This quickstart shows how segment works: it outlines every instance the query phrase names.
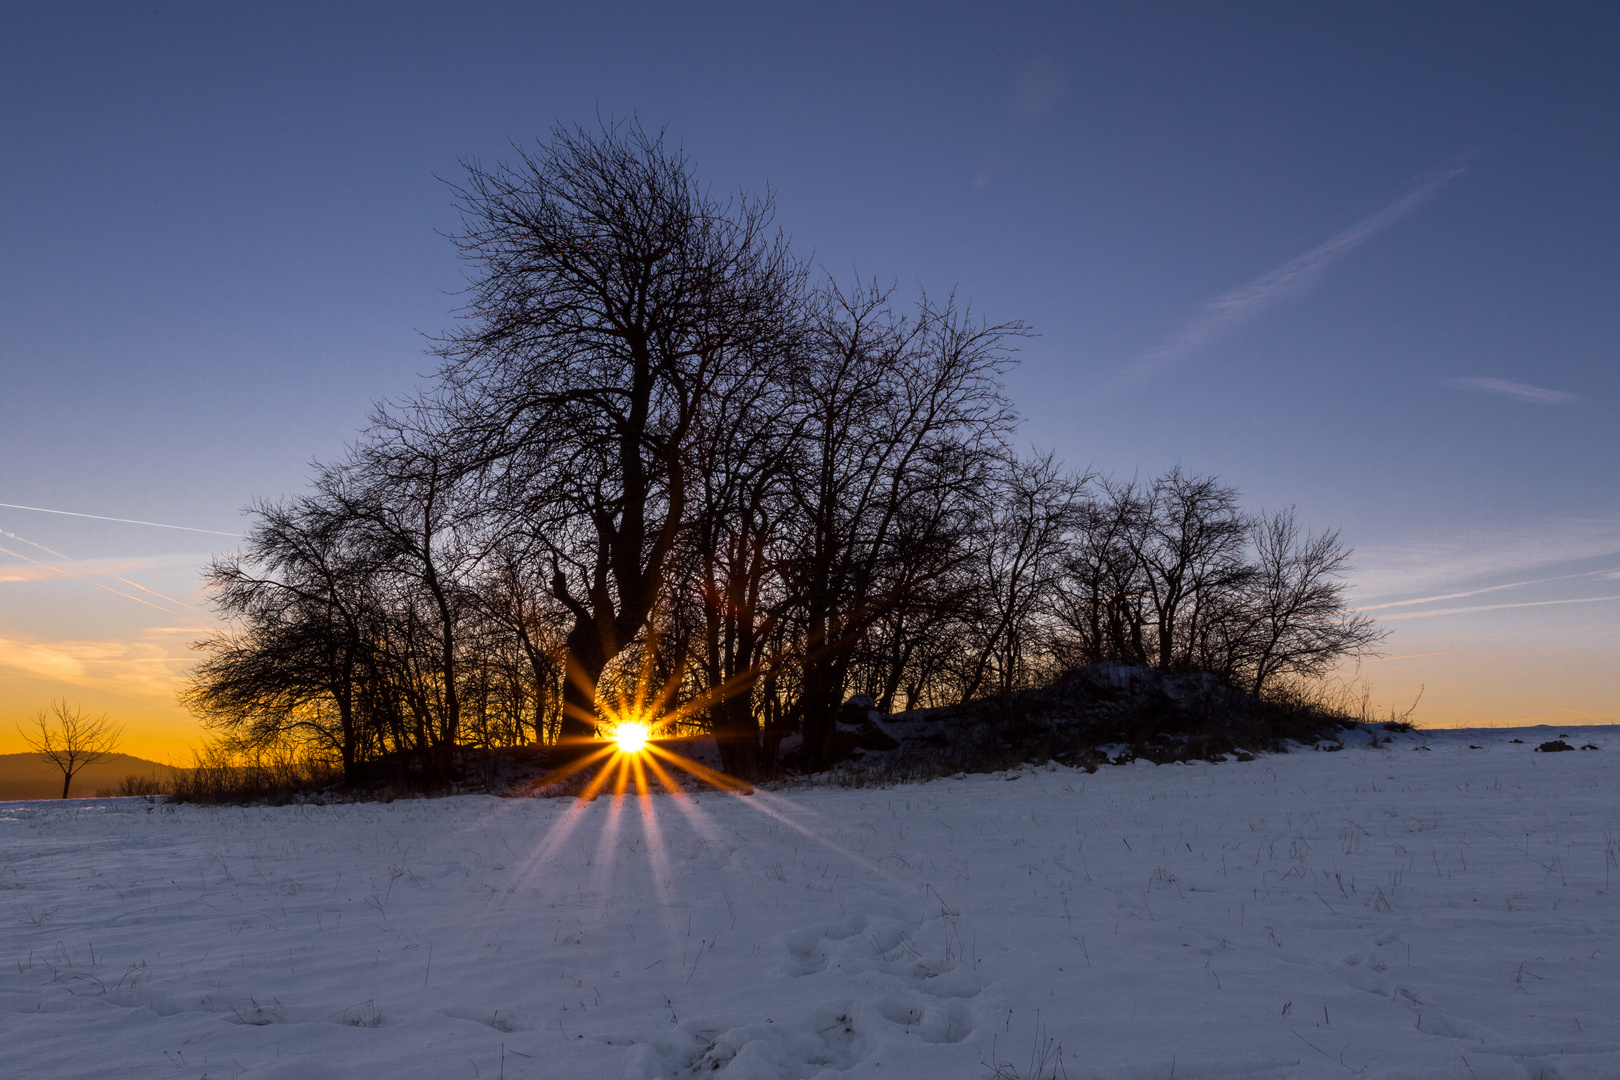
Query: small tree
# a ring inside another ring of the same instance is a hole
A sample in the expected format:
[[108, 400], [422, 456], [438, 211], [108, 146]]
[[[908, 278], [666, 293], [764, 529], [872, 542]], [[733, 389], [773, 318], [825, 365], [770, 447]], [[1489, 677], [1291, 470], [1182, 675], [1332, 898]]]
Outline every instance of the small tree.
[[79, 706], [69, 706], [64, 699], [37, 713], [38, 736], [32, 735], [18, 726], [19, 732], [30, 749], [48, 759], [62, 772], [64, 779], [62, 798], [67, 799], [72, 780], [84, 767], [103, 760], [115, 753], [123, 727], [114, 727], [106, 715], [87, 717]]

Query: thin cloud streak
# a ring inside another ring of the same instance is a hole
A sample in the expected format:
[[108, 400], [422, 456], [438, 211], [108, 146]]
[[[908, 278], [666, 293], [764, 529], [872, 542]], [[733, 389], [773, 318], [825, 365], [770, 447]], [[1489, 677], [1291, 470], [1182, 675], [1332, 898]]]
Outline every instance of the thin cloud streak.
[[129, 519], [35, 507], [16, 504], [0, 503], [0, 507], [120, 523], [136, 524], [167, 529], [241, 538], [241, 534], [160, 523], [134, 519]]
[[[197, 610], [192, 605], [147, 587], [108, 570], [87, 569], [86, 573], [99, 573], [150, 595], [191, 610]], [[71, 563], [75, 561], [70, 556], [6, 530], [0, 529], [0, 535], [10, 538]], [[0, 568], [0, 581], [11, 580], [33, 580], [35, 578], [9, 579], [4, 576], [4, 568]]]
[[1404, 613], [1382, 616], [1383, 621], [1409, 620], [1413, 619], [1511, 609], [1581, 604], [1611, 601], [1620, 601], [1620, 595], [1595, 597], [1538, 601], [1441, 609], [1432, 611]]
[[162, 612], [166, 615], [173, 616], [178, 613], [112, 587], [75, 573], [16, 552], [0, 546], [0, 554], [9, 555], [70, 578], [83, 582]]
[[29, 563], [10, 563], [0, 564], [0, 585], [23, 584], [58, 580], [64, 569], [74, 573], [86, 575], [106, 574], [103, 561], [86, 560], [60, 564], [53, 564], [41, 562]]
[[1356, 612], [1368, 612], [1463, 598], [1492, 592], [1538, 584], [1597, 576], [1608, 578], [1615, 575], [1610, 571], [1601, 570], [1573, 574], [1533, 579], [1470, 590], [1371, 605], [1356, 608]]
[[1569, 405], [1581, 400], [1574, 394], [1501, 379], [1488, 377], [1460, 377], [1440, 380], [1441, 384], [1452, 388], [1498, 395], [1533, 404], [1554, 405]]
[[1513, 639], [1559, 634], [1583, 634], [1593, 638], [1616, 634], [1620, 628], [1610, 624], [1599, 624], [1518, 629], [1507, 631], [1483, 633], [1437, 633], [1432, 635], [1409, 637], [1403, 635], [1401, 639], [1405, 644], [1415, 644], [1427, 642], [1440, 642], [1451, 643], [1464, 641]]
[[1246, 285], [1222, 295], [1207, 303], [1197, 316], [1162, 345], [1150, 351], [1125, 370], [1127, 374], [1141, 376], [1157, 374], [1203, 350], [1220, 337], [1255, 318], [1278, 303], [1309, 288], [1333, 263], [1397, 223], [1431, 198], [1441, 187], [1468, 169], [1466, 163], [1440, 171], [1385, 208], [1365, 218], [1315, 248], [1258, 277]]
[[1583, 518], [1548, 518], [1521, 525], [1460, 534], [1437, 540], [1359, 547], [1356, 580], [1359, 594], [1373, 600], [1396, 599], [1453, 591], [1493, 575], [1521, 575], [1539, 568], [1620, 555], [1620, 516]]

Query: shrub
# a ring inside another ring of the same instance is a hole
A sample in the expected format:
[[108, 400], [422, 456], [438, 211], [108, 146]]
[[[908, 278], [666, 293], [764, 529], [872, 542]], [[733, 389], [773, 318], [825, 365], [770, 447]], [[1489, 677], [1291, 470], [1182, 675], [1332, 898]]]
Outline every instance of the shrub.
[[298, 747], [241, 748], [226, 742], [215, 742], [193, 751], [193, 766], [178, 770], [171, 797], [173, 801], [209, 804], [238, 804], [258, 802], [281, 805], [299, 797], [331, 789], [342, 782], [341, 763]]
[[162, 793], [163, 786], [155, 776], [144, 776], [136, 774], [128, 774], [116, 787], [99, 789], [96, 793], [97, 798], [138, 796], [151, 797]]

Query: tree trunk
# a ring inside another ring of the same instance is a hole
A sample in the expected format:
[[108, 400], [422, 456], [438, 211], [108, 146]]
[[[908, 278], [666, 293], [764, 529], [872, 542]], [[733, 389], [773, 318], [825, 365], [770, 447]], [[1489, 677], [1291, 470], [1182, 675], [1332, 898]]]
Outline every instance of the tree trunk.
[[759, 728], [752, 711], [751, 694], [745, 691], [733, 695], [720, 703], [711, 714], [715, 740], [721, 758], [722, 770], [732, 776], [751, 781], [760, 779], [761, 751]]
[[342, 739], [342, 754], [344, 781], [345, 786], [352, 787], [358, 784], [357, 752], [353, 711], [352, 693], [345, 687], [345, 691], [338, 695], [338, 701]]
[[596, 688], [607, 662], [600, 631], [591, 619], [577, 617], [564, 643], [567, 651], [562, 713], [559, 724], [559, 743], [595, 739]]

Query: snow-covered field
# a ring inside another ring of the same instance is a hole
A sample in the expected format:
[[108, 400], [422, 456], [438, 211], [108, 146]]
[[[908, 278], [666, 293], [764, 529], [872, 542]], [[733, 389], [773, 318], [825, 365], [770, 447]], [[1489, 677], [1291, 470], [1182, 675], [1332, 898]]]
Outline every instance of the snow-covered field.
[[1620, 791], [1616, 729], [1571, 729], [1603, 752], [1532, 753], [1542, 731], [1448, 732], [1382, 749], [1292, 753], [1239, 764], [1107, 767], [1093, 775], [1053, 766], [897, 788], [565, 801], [470, 798], [322, 807], [211, 809], [114, 800], [0, 806], [0, 1077], [356, 1078], [641, 1077], [1033, 1077], [1620, 1077]]

